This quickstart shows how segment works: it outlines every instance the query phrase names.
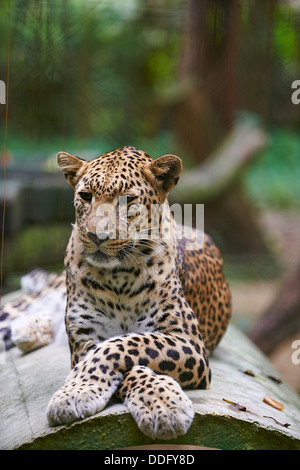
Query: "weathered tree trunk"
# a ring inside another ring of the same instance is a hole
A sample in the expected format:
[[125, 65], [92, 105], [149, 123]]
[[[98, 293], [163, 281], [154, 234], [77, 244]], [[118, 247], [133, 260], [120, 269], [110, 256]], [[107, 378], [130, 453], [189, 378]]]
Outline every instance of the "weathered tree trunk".
[[286, 276], [277, 297], [265, 314], [261, 317], [248, 334], [248, 337], [267, 355], [271, 354], [281, 342], [291, 337], [295, 334], [300, 331], [300, 263]]
[[185, 49], [181, 61], [179, 74], [185, 80], [189, 80], [192, 84], [191, 96], [181, 103], [177, 111], [175, 127], [179, 137], [189, 154], [195, 161], [200, 162], [207, 157], [230, 128], [234, 120], [236, 109], [238, 88], [237, 73], [237, 54], [239, 39], [240, 8], [238, 0], [232, 0], [225, 2], [218, 0], [191, 0], [189, 6], [188, 34]]
[[[241, 9], [239, 0], [190, 0], [188, 30], [186, 45], [180, 65], [180, 75], [183, 81], [190, 83], [190, 95], [177, 106], [174, 125], [180, 145], [194, 162], [209, 165], [210, 156], [230, 131], [235, 121], [239, 95], [238, 56], [240, 40]], [[225, 251], [237, 253], [268, 253], [263, 239], [254, 217], [252, 208], [242, 191], [240, 173], [237, 178], [231, 180], [231, 185], [217, 189], [216, 197], [203, 200], [195, 199], [188, 201], [205, 203], [205, 217], [206, 227], [212, 232], [219, 232]], [[202, 164], [197, 173], [199, 193], [203, 184], [208, 188], [209, 180], [201, 176]], [[222, 164], [226, 174], [226, 160]], [[241, 141], [240, 154], [244, 151]]]
[[[269, 450], [300, 449], [300, 435], [298, 431], [300, 426], [299, 410], [300, 404], [299, 396], [284, 383], [279, 385], [267, 376], [278, 375], [268, 360], [248, 339], [231, 325], [224, 338], [210, 359], [210, 364], [213, 376], [213, 385], [207, 390], [190, 390], [186, 392], [193, 403], [195, 414], [194, 422], [187, 434], [164, 443], [169, 444], [193, 445], [230, 450]], [[63, 384], [70, 369], [69, 352], [68, 347], [54, 343], [23, 356], [15, 347], [7, 351], [5, 364], [0, 360], [0, 386], [0, 449], [45, 450], [114, 450], [131, 446], [152, 445], [155, 451], [158, 441], [154, 441], [141, 433], [124, 404], [112, 400], [106, 409], [95, 415], [70, 425], [64, 425], [52, 428], [48, 425], [45, 411], [52, 394]], [[280, 412], [262, 401], [266, 394], [284, 404], [285, 408]], [[253, 377], [242, 371], [251, 370], [260, 377]]]

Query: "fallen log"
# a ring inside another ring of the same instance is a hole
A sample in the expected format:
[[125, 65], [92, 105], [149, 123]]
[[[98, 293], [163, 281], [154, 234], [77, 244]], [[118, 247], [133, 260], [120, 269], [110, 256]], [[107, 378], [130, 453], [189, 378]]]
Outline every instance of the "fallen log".
[[171, 198], [184, 202], [189, 202], [197, 200], [204, 203], [210, 199], [217, 197], [232, 185], [240, 176], [245, 168], [262, 149], [266, 147], [268, 140], [266, 133], [254, 124], [249, 122], [236, 125], [220, 147], [207, 160], [192, 171], [184, 173], [180, 179], [180, 184], [172, 191]]
[[183, 172], [178, 185], [171, 192], [169, 197], [170, 203], [189, 204], [205, 204], [205, 231], [213, 236], [217, 235], [219, 248], [224, 252], [240, 255], [259, 255], [270, 259], [270, 254], [256, 220], [255, 211], [250, 201], [243, 190], [243, 178], [244, 172], [253, 160], [267, 144], [268, 140], [266, 133], [250, 120], [245, 120], [236, 125], [220, 147], [203, 163], [198, 166], [192, 171]]
[[[94, 416], [72, 424], [50, 428], [46, 418], [46, 406], [53, 393], [63, 384], [70, 367], [69, 351], [67, 347], [52, 344], [24, 356], [16, 347], [7, 351], [5, 364], [0, 364], [0, 414], [1, 418], [0, 433], [0, 449], [35, 449], [39, 450], [66, 449], [86, 449], [111, 450], [135, 446], [155, 446], [161, 444], [171, 444], [180, 445], [186, 448], [193, 446], [222, 449], [300, 449], [300, 397], [287, 385], [278, 380], [276, 371], [263, 354], [241, 333], [231, 325], [223, 340], [210, 359], [212, 374], [212, 384], [209, 390], [188, 390], [187, 393], [194, 405], [195, 418], [187, 434], [171, 441], [153, 441], [141, 432], [125, 406], [119, 402], [113, 400], [106, 409]], [[267, 402], [280, 403], [284, 407], [282, 411]]]

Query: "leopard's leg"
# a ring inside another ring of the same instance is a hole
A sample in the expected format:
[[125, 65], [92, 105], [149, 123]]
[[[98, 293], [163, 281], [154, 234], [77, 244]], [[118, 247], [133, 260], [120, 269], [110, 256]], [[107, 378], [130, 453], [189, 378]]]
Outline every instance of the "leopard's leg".
[[105, 408], [108, 402], [119, 386], [123, 378], [123, 374], [112, 366], [103, 365], [101, 359], [102, 352], [104, 352], [102, 347], [90, 352], [86, 359], [78, 363], [71, 371], [66, 380], [65, 385], [58, 390], [53, 396], [50, 401], [47, 408], [47, 417], [50, 425], [56, 425], [73, 422], [93, 415]]
[[[126, 373], [138, 365], [145, 365], [155, 372], [162, 374], [167, 373], [182, 386], [188, 388], [208, 388], [210, 381], [210, 371], [203, 343], [193, 341], [187, 336], [174, 334], [150, 333], [142, 334], [129, 334], [105, 341], [87, 353], [86, 357], [75, 366], [67, 378], [64, 386], [55, 393], [49, 403], [47, 411], [48, 419], [51, 425], [55, 425], [72, 422], [101, 411], [106, 405], [121, 383]], [[174, 412], [170, 410], [170, 416]]]
[[119, 397], [124, 401], [140, 429], [146, 435], [154, 439], [172, 439], [187, 432], [193, 420], [194, 414], [192, 403], [177, 382], [172, 378], [166, 375], [158, 375], [146, 366], [135, 366], [126, 376], [117, 392]]

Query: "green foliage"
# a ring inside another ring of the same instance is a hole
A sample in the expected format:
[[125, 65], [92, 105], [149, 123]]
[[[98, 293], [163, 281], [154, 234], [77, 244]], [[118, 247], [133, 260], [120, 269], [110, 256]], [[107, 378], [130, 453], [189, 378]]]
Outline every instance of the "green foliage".
[[299, 71], [299, 59], [298, 36], [299, 18], [291, 12], [288, 14], [282, 14], [282, 10], [278, 7], [275, 12], [274, 25], [274, 42], [276, 50], [278, 54], [283, 62], [287, 62], [297, 67]]
[[300, 136], [289, 131], [275, 130], [270, 134], [270, 145], [256, 161], [246, 176], [245, 183], [250, 196], [255, 205], [266, 207], [286, 208], [289, 207], [295, 208], [300, 206]]
[[59, 265], [58, 271], [63, 268], [62, 262], [67, 242], [71, 232], [71, 225], [55, 224], [50, 225], [37, 225], [24, 230], [14, 239], [10, 239], [6, 238], [5, 242], [4, 261], [4, 277], [9, 273], [20, 273], [25, 272], [38, 266], [47, 268], [51, 270], [55, 267]]
[[[37, 142], [54, 137], [77, 140], [99, 139], [108, 143], [110, 148], [132, 143], [132, 139], [157, 135], [157, 114], [160, 107], [158, 96], [160, 88], [167, 85], [176, 73], [180, 38], [178, 14], [170, 14], [163, 23], [157, 21], [159, 14], [137, 0], [88, 2], [73, 0], [57, 2], [22, 0], [11, 5], [10, 81], [9, 129], [12, 134]], [[7, 69], [7, 9], [0, 7], [0, 72]]]

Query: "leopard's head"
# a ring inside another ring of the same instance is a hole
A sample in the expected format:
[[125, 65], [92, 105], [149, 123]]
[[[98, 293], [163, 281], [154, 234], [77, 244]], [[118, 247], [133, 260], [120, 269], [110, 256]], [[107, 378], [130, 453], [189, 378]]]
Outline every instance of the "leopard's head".
[[145, 153], [132, 147], [124, 147], [117, 150], [106, 153], [91, 161], [87, 161], [65, 152], [59, 152], [57, 156], [58, 164], [70, 185], [74, 188], [74, 203], [76, 214], [76, 222], [74, 227], [84, 248], [86, 257], [90, 264], [103, 267], [114, 267], [122, 263], [137, 263], [141, 260], [162, 252], [170, 243], [174, 243], [173, 222], [172, 216], [168, 210], [167, 196], [169, 192], [176, 184], [182, 169], [181, 159], [173, 155], [166, 155], [153, 160]]

